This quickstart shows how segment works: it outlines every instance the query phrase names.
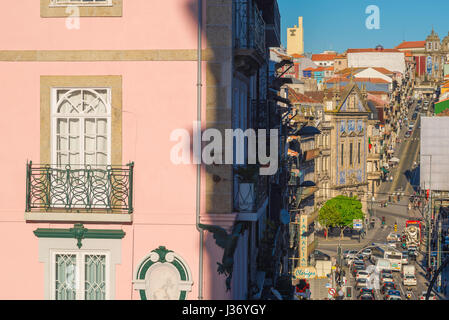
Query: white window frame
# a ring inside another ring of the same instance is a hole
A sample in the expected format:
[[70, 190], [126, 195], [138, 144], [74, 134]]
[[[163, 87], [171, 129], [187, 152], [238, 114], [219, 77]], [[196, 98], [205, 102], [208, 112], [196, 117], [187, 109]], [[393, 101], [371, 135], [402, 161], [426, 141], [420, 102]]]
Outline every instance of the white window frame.
[[103, 0], [105, 1], [99, 0], [90, 1], [76, 0], [72, 1], [68, 0], [51, 0], [49, 7], [67, 7], [71, 6], [84, 7], [102, 7], [106, 6], [109, 7], [113, 6], [113, 4], [112, 0]]
[[85, 280], [85, 255], [104, 255], [106, 259], [106, 271], [105, 282], [106, 286], [105, 293], [105, 300], [110, 300], [111, 276], [111, 260], [109, 251], [95, 250], [54, 250], [50, 249], [50, 299], [55, 301], [56, 297], [56, 277], [55, 273], [56, 255], [60, 254], [69, 255], [76, 255], [76, 300], [85, 300], [85, 286], [84, 288]]
[[[110, 87], [51, 87], [51, 137], [50, 141], [51, 155], [51, 164], [57, 164], [57, 119], [65, 118], [67, 119], [72, 118], [76, 118], [80, 119], [80, 142], [79, 140], [80, 148], [80, 161], [79, 165], [83, 165], [85, 160], [84, 159], [84, 118], [107, 118], [107, 165], [111, 165], [111, 158], [112, 120], [111, 113], [112, 115], [112, 96]], [[57, 113], [57, 90], [107, 90], [108, 103], [105, 105], [108, 110], [106, 115], [82, 114], [61, 114]]]

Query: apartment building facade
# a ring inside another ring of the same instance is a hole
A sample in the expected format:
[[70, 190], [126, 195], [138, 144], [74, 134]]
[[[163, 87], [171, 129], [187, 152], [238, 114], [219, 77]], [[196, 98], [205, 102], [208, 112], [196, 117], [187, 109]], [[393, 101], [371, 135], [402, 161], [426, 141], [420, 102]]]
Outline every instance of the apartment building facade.
[[[4, 254], [9, 257], [2, 266], [0, 297], [6, 299], [246, 299], [257, 276], [258, 269], [251, 270], [257, 259], [257, 247], [264, 231], [263, 219], [267, 214], [269, 176], [259, 177], [252, 185], [261, 185], [259, 194], [243, 206], [238, 196], [240, 190], [233, 165], [196, 164], [190, 140], [209, 127], [219, 130], [254, 127], [253, 108], [266, 107], [267, 70], [266, 41], [278, 46], [278, 29], [280, 16], [262, 6], [277, 7], [276, 1], [200, 1], [186, 0], [167, 2], [139, 0], [106, 0], [90, 1], [43, 0], [15, 2], [3, 11], [0, 25], [9, 32], [1, 34], [2, 48], [0, 52], [2, 91], [7, 105], [14, 105], [1, 120], [2, 146], [9, 150], [0, 160], [9, 169], [5, 174], [6, 182], [0, 191], [3, 199], [0, 220], [1, 240], [5, 243]], [[219, 227], [233, 239], [231, 246], [223, 246], [214, 236]], [[238, 18], [243, 5], [249, 15]], [[260, 9], [271, 13], [264, 18]], [[230, 264], [228, 254], [235, 258]], [[26, 273], [28, 277], [14, 276]]]

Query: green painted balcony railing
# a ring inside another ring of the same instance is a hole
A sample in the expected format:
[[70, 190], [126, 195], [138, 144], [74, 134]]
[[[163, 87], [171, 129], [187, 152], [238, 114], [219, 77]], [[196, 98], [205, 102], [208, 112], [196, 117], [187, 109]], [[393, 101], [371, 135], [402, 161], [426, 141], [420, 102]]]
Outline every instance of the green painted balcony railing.
[[130, 163], [125, 166], [94, 166], [64, 165], [34, 164], [30, 161], [26, 166], [26, 212], [37, 211], [55, 211], [62, 210], [68, 212], [86, 211], [91, 212], [133, 213], [133, 176], [134, 162]]

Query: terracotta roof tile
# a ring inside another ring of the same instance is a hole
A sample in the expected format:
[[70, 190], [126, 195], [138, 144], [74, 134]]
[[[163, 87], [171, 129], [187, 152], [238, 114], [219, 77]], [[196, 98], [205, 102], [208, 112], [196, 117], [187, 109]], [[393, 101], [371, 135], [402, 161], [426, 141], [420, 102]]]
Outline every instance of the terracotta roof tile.
[[[288, 93], [289, 91], [289, 98], [292, 103], [298, 102], [301, 103], [320, 103], [320, 101], [307, 96], [298, 92], [293, 89], [289, 88]], [[291, 98], [290, 96], [291, 94]]]
[[312, 57], [312, 61], [330, 61], [335, 59], [336, 55], [334, 54], [313, 54]]
[[396, 47], [396, 49], [400, 49], [415, 48], [425, 48], [426, 42], [427, 41], [404, 41]]

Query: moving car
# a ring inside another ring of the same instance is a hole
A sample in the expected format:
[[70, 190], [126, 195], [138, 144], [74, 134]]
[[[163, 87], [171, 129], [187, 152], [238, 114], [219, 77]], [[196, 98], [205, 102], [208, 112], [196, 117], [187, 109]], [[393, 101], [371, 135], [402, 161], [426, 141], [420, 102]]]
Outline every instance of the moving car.
[[394, 290], [396, 289], [396, 285], [392, 282], [386, 282], [382, 285], [381, 290], [381, 291], [384, 295], [389, 290]]
[[360, 259], [359, 257], [353, 257], [355, 258], [351, 258], [347, 260], [348, 266], [353, 266], [354, 264], [358, 264], [362, 265], [362, 264], [364, 265], [365, 264], [364, 259]]
[[362, 288], [360, 291], [360, 295], [364, 295], [369, 294], [373, 296], [374, 298], [374, 289], [366, 288]]
[[400, 296], [392, 295], [390, 296], [385, 300], [402, 300], [402, 298]]
[[368, 281], [369, 283], [368, 279], [364, 278], [361, 278], [357, 279], [355, 287], [358, 288], [364, 288], [368, 286]]
[[353, 250], [345, 250], [343, 253], [343, 258], [345, 259], [354, 258], [357, 253], [357, 251]]
[[371, 256], [372, 250], [368, 248], [366, 249], [364, 249], [361, 253], [364, 257], [369, 258]]
[[408, 254], [410, 258], [411, 257], [414, 259], [416, 259], [417, 255], [418, 257], [418, 252], [416, 247], [409, 246], [408, 250]]
[[394, 282], [393, 277], [393, 276], [389, 274], [385, 274], [380, 277], [381, 283], [390, 282]]
[[385, 295], [384, 300], [398, 300], [394, 298], [397, 297], [399, 297], [398, 301], [401, 297], [400, 291], [396, 290], [388, 290]]
[[393, 272], [391, 270], [387, 270], [385, 269], [381, 271], [380, 274], [382, 276], [386, 274], [390, 275], [392, 278]]
[[374, 296], [370, 294], [364, 294], [360, 296], [359, 299], [360, 300], [375, 300]]
[[368, 279], [370, 275], [366, 270], [358, 270], [356, 275], [356, 279], [358, 279], [363, 278]]
[[400, 234], [395, 232], [391, 232], [391, 234], [390, 232], [386, 239], [388, 242], [393, 241], [399, 241], [400, 239]]
[[411, 136], [412, 132], [413, 131], [409, 129], [405, 134], [404, 136], [405, 138], [409, 138]]
[[356, 259], [358, 260], [354, 260], [352, 264], [352, 267], [357, 266], [363, 266], [365, 269], [366, 265], [365, 262], [362, 260]]
[[[436, 296], [432, 291], [429, 296], [429, 300], [437, 300], [437, 297]], [[425, 298], [427, 291], [423, 291], [420, 297], [419, 296], [419, 300], [425, 300]]]
[[311, 257], [315, 260], [319, 260], [330, 261], [330, 256], [318, 250], [314, 250], [311, 254]]
[[418, 113], [417, 115], [417, 113], [413, 113], [412, 118], [412, 120], [416, 120], [417, 118]]
[[409, 260], [408, 251], [403, 251], [402, 254], [402, 264], [405, 265], [403, 264], [408, 264], [408, 258]]
[[363, 265], [356, 265], [351, 268], [352, 274], [355, 278], [356, 276], [358, 272], [358, 271], [363, 270], [365, 270], [365, 266]]
[[409, 274], [405, 275], [404, 274], [403, 282], [404, 286], [415, 286], [417, 285], [417, 281], [415, 275]]

